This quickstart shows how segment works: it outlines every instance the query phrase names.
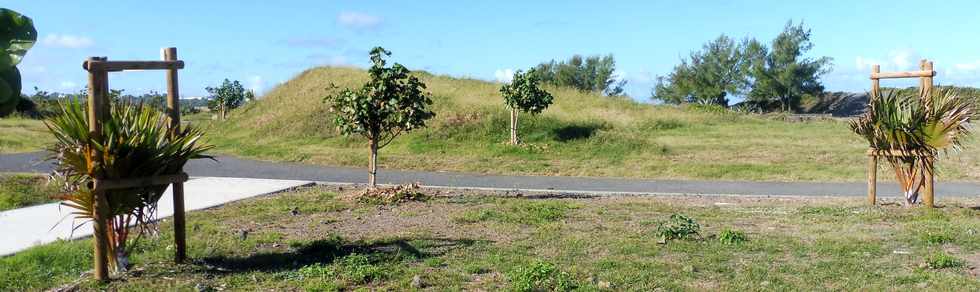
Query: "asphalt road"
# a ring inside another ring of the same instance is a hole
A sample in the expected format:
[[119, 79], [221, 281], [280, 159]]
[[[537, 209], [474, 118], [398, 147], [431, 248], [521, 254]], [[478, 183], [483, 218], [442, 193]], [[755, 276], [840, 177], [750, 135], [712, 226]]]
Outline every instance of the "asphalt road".
[[[540, 176], [508, 176], [453, 172], [435, 172], [379, 169], [378, 183], [393, 184], [419, 182], [426, 186], [437, 186], [467, 188], [484, 188], [526, 190], [552, 190], [556, 192], [580, 192], [638, 194], [650, 193], [665, 194], [761, 195], [792, 196], [866, 196], [866, 183], [767, 182], [723, 181], [655, 180], [588, 177]], [[208, 177], [229, 177], [304, 180], [340, 183], [367, 183], [367, 171], [362, 168], [333, 167], [302, 164], [255, 161], [226, 156], [218, 156], [217, 161], [205, 160], [190, 161], [184, 170], [191, 176]], [[51, 164], [43, 161], [44, 153], [6, 154], [0, 155], [0, 172], [50, 172]], [[948, 182], [938, 181], [936, 188], [937, 196], [980, 196], [980, 183]], [[899, 196], [898, 186], [888, 180], [887, 174], [883, 173], [879, 175], [878, 197]]]

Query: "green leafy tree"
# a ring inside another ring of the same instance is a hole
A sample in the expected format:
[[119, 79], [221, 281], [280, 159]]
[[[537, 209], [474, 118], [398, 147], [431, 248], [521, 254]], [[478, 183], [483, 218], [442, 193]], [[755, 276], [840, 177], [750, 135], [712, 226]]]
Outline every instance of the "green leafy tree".
[[744, 50], [749, 41], [739, 44], [725, 35], [721, 35], [716, 39], [704, 45], [701, 51], [692, 52], [688, 59], [682, 59], [680, 64], [674, 67], [674, 71], [666, 77], [659, 77], [651, 98], [671, 104], [689, 103], [712, 104], [727, 106], [729, 101], [727, 97], [741, 94], [748, 86], [747, 74], [748, 62], [744, 55]]
[[626, 80], [616, 80], [615, 71], [615, 60], [611, 54], [604, 56], [597, 55], [586, 57], [575, 55], [567, 60], [558, 62], [554, 60], [540, 64], [535, 67], [535, 73], [538, 79], [544, 82], [560, 86], [567, 86], [586, 91], [600, 92], [607, 95], [622, 95]]
[[225, 79], [221, 85], [217, 87], [207, 87], [206, 90], [209, 94], [209, 99], [208, 106], [213, 111], [217, 111], [221, 120], [226, 119], [228, 111], [235, 109], [241, 106], [245, 103], [247, 94], [245, 89], [239, 81], [232, 81]]
[[801, 23], [794, 25], [792, 21], [786, 24], [784, 30], [773, 40], [771, 49], [756, 41], [751, 41], [747, 44], [746, 51], [750, 63], [749, 76], [753, 81], [752, 88], [748, 93], [746, 101], [755, 107], [765, 110], [780, 109], [784, 111], [795, 111], [799, 109], [801, 98], [806, 95], [819, 95], [825, 89], [818, 78], [830, 71], [832, 59], [828, 57], [823, 57], [814, 59], [803, 56], [814, 47], [811, 41], [811, 31]]
[[369, 162], [369, 183], [372, 188], [376, 186], [377, 162], [377, 150], [384, 147], [400, 134], [425, 126], [425, 121], [436, 115], [426, 107], [432, 104], [431, 98], [424, 91], [427, 87], [406, 68], [397, 62], [390, 67], [386, 67], [385, 57], [390, 56], [390, 52], [380, 47], [374, 47], [370, 53], [372, 65], [369, 71], [370, 80], [359, 89], [343, 89], [338, 93], [324, 98], [330, 105], [331, 111], [336, 114], [335, 123], [343, 135], [360, 135], [368, 139], [370, 151]]
[[26, 53], [36, 42], [37, 32], [31, 19], [11, 10], [4, 8], [0, 8], [0, 49], [3, 49], [0, 53], [0, 118], [12, 113], [21, 101], [21, 74], [16, 66], [22, 60]]
[[501, 87], [500, 91], [507, 105], [511, 110], [510, 143], [516, 145], [520, 143], [517, 132], [518, 124], [518, 112], [523, 111], [532, 114], [538, 114], [547, 108], [553, 101], [553, 96], [549, 93], [539, 87], [536, 69], [532, 68], [525, 73], [519, 70], [514, 74], [512, 82]]

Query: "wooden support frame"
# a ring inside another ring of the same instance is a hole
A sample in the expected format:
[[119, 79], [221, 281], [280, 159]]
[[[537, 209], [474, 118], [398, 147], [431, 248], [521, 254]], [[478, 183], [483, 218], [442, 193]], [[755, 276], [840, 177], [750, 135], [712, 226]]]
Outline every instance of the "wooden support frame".
[[[892, 72], [880, 72], [880, 66], [876, 64], [872, 66], [872, 72], [870, 78], [872, 83], [870, 99], [880, 95], [880, 79], [915, 78], [919, 78], [920, 96], [927, 96], [932, 93], [934, 76], [936, 75], [933, 62], [924, 59], [920, 61], [920, 71]], [[868, 150], [867, 154], [869, 158], [867, 174], [868, 190], [868, 201], [870, 205], [876, 205], [877, 177], [878, 162], [879, 157], [896, 156], [911, 156], [916, 154], [905, 153], [901, 151], [884, 149], [872, 149]], [[933, 165], [936, 155], [920, 156], [924, 159], [930, 160], [929, 167], [925, 171], [925, 177], [922, 188], [923, 196], [923, 204], [929, 208], [934, 208], [934, 187], [935, 181]]]
[[[162, 61], [110, 61], [105, 57], [90, 57], [83, 64], [82, 68], [89, 72], [88, 97], [88, 116], [90, 135], [96, 137], [101, 134], [101, 124], [107, 117], [109, 110], [108, 91], [108, 73], [132, 70], [166, 70], [167, 92], [167, 108], [166, 113], [170, 119], [169, 131], [180, 131], [180, 121], [178, 79], [177, 70], [184, 68], [184, 62], [177, 59], [177, 51], [175, 47], [161, 49]], [[186, 260], [185, 218], [183, 184], [189, 176], [181, 171], [177, 174], [160, 176], [114, 180], [97, 177], [93, 177], [92, 189], [95, 200], [93, 221], [94, 235], [94, 277], [101, 282], [109, 280], [108, 261], [108, 244], [107, 232], [108, 206], [104, 192], [113, 189], [172, 184], [174, 211], [175, 262], [181, 263]], [[98, 152], [94, 157], [102, 157]]]

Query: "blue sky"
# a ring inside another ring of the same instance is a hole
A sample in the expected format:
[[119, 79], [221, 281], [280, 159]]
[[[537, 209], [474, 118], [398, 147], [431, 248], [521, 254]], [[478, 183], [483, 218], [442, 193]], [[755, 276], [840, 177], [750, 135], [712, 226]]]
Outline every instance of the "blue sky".
[[[980, 1], [491, 1], [150, 1], [84, 1], [0, 0], [0, 7], [11, 8], [34, 19], [40, 39], [21, 65], [26, 93], [31, 93], [33, 85], [49, 91], [73, 92], [85, 85], [86, 76], [80, 65], [87, 56], [107, 56], [111, 59], [158, 59], [160, 47], [175, 46], [187, 66], [180, 74], [183, 97], [204, 96], [204, 87], [219, 83], [224, 77], [238, 80], [262, 93], [310, 67], [322, 65], [366, 66], [369, 48], [380, 45], [394, 52], [393, 61], [435, 73], [494, 80], [506, 70], [527, 68], [543, 61], [579, 54], [614, 54], [621, 77], [629, 81], [627, 93], [640, 100], [646, 100], [656, 76], [668, 74], [679, 59], [722, 33], [736, 38], [755, 37], [768, 43], [790, 19], [804, 21], [813, 31], [811, 56], [828, 56], [834, 58], [834, 70], [822, 79], [828, 90], [865, 91], [871, 64], [878, 63], [886, 70], [912, 69], [922, 57], [935, 60], [939, 84], [980, 86]], [[112, 75], [110, 86], [134, 93], [164, 89], [163, 72], [136, 72]], [[889, 81], [886, 85], [905, 86], [913, 82]]]

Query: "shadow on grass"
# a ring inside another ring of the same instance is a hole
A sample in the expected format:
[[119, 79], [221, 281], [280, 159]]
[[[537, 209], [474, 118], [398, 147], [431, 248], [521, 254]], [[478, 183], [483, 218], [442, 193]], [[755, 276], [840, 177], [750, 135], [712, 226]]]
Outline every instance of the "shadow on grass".
[[597, 131], [604, 128], [603, 125], [591, 123], [587, 124], [569, 125], [554, 129], [553, 132], [557, 141], [564, 142], [575, 140], [591, 138]]
[[215, 256], [204, 258], [200, 261], [204, 264], [230, 273], [259, 271], [266, 272], [272, 272], [296, 269], [315, 263], [330, 264], [335, 260], [354, 253], [383, 258], [395, 258], [407, 256], [417, 259], [439, 256], [456, 249], [471, 246], [477, 243], [486, 242], [482, 240], [437, 238], [393, 239], [369, 242], [350, 242], [338, 237], [324, 239], [320, 239], [308, 243], [293, 245], [290, 251], [267, 253], [259, 253], [244, 257], [237, 257]]

